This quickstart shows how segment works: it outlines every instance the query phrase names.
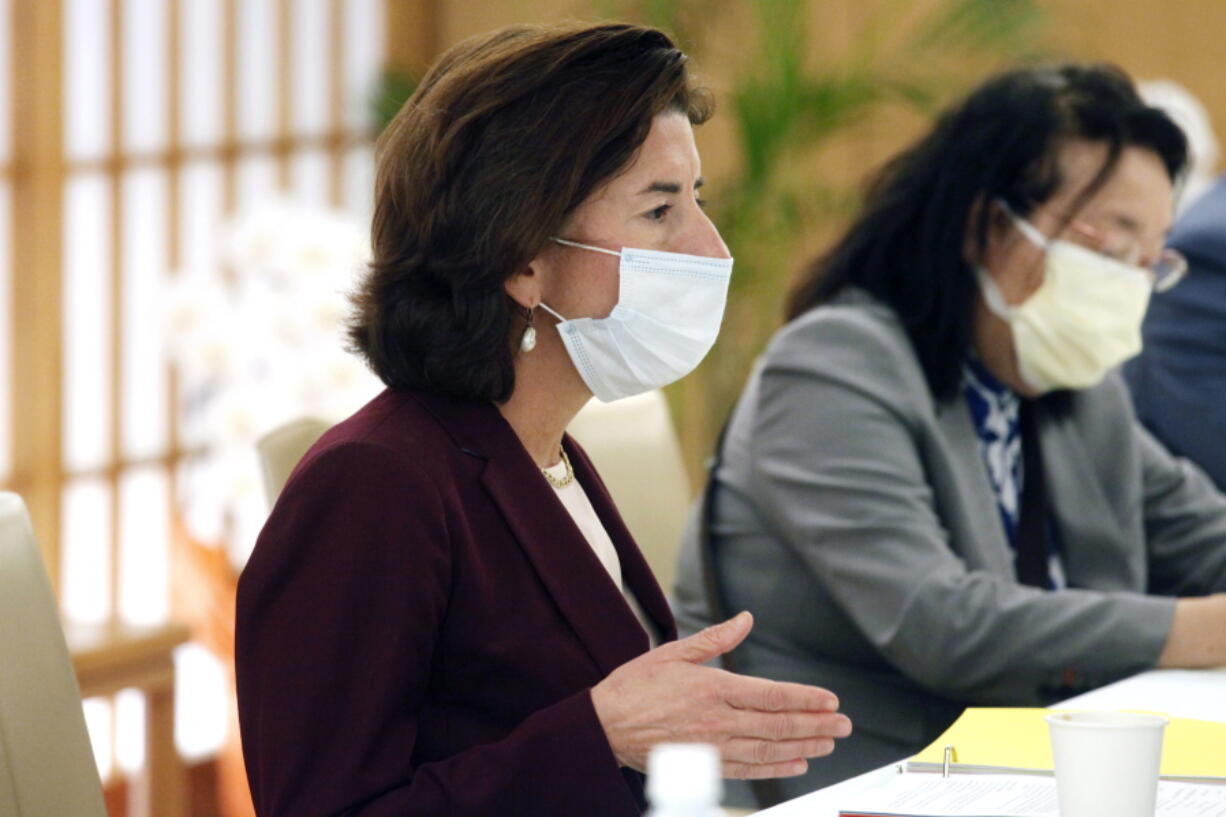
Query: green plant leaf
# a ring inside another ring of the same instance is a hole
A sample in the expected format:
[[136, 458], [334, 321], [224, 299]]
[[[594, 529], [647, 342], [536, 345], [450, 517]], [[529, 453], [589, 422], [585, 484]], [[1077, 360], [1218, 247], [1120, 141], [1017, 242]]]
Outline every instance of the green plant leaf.
[[1037, 33], [1043, 19], [1043, 11], [1035, 0], [946, 0], [926, 22], [918, 29], [911, 46], [915, 51], [951, 56], [976, 52], [995, 52], [1008, 56], [1015, 55], [1029, 44]]
[[416, 90], [418, 83], [417, 79], [400, 72], [388, 70], [383, 72], [372, 96], [372, 110], [377, 132], [381, 132], [390, 122]]

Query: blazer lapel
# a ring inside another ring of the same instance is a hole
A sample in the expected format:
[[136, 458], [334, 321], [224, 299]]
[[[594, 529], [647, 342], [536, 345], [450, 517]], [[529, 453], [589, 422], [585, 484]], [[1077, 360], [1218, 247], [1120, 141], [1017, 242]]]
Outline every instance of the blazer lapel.
[[1086, 586], [1087, 579], [1100, 588], [1131, 589], [1143, 583], [1124, 558], [1103, 559], [1102, 553], [1117, 553], [1115, 544], [1131, 538], [1107, 500], [1089, 455], [1069, 418], [1053, 416], [1039, 400], [1038, 427], [1050, 505], [1060, 536], [1060, 558], [1070, 586]]
[[[462, 451], [486, 460], [479, 478], [558, 608], [592, 658], [602, 676], [648, 649], [647, 637], [613, 581], [505, 419], [492, 404], [418, 393], [416, 397], [447, 430]], [[610, 519], [591, 493], [592, 505], [606, 525]], [[624, 535], [609, 534], [625, 559]], [[641, 585], [638, 565], [631, 566], [635, 584]], [[586, 491], [593, 480], [586, 474], [580, 480]]]
[[959, 396], [953, 400], [938, 404], [938, 425], [950, 451], [949, 466], [953, 470], [957, 486], [957, 494], [963, 498], [963, 507], [969, 518], [978, 552], [960, 554], [972, 568], [987, 569], [999, 575], [1014, 576], [1013, 555], [1003, 528], [996, 499], [991, 487], [991, 481], [979, 447], [979, 439], [974, 427], [966, 401]]

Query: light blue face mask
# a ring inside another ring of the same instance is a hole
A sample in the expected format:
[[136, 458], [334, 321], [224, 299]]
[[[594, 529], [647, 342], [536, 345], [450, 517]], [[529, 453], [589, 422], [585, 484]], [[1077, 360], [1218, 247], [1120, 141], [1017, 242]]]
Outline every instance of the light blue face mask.
[[559, 320], [558, 329], [566, 349], [579, 374], [595, 396], [606, 403], [673, 383], [696, 368], [713, 346], [722, 321], [733, 260], [627, 247], [619, 252], [555, 237], [558, 244], [620, 257], [619, 301], [608, 317], [567, 319], [542, 302], [541, 308]]

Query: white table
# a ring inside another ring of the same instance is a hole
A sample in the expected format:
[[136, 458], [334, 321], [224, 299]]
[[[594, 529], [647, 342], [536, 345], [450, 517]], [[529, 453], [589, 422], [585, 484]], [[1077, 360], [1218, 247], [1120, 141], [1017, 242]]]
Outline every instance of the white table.
[[[1226, 722], [1226, 668], [1206, 670], [1156, 670], [1143, 673], [1062, 702], [1057, 708], [1100, 710], [1140, 709], [1164, 712], [1179, 717]], [[756, 813], [756, 817], [837, 817], [839, 807], [848, 805], [852, 794], [880, 786], [898, 772], [898, 764], [891, 764]]]
[[1226, 722], [1226, 667], [1207, 670], [1155, 670], [1146, 672], [1059, 703], [1058, 708], [1099, 710], [1144, 709], [1163, 712], [1172, 716], [1222, 722]]

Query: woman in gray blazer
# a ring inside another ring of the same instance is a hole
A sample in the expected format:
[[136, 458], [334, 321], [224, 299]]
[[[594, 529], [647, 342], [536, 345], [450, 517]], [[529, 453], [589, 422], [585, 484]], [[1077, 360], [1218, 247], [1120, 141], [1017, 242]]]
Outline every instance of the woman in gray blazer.
[[[722, 608], [752, 610], [758, 625], [735, 655], [740, 671], [831, 688], [857, 727], [834, 755], [783, 786], [780, 796], [795, 795], [909, 755], [930, 742], [968, 705], [1043, 705], [1155, 666], [1184, 667], [1226, 664], [1226, 502], [1199, 469], [1173, 457], [1140, 427], [1113, 368], [1140, 348], [1140, 322], [1151, 294], [1176, 284], [1187, 265], [1161, 245], [1172, 220], [1172, 191], [1187, 163], [1184, 135], [1161, 111], [1143, 105], [1126, 74], [1110, 66], [1065, 65], [1015, 70], [988, 81], [879, 173], [851, 229], [809, 271], [794, 295], [787, 323], [761, 358], [731, 419], [708, 490], [709, 537], [698, 513], [687, 535], [676, 594], [679, 626], [690, 631], [710, 621], [712, 587]], [[703, 544], [710, 545], [709, 575], [703, 576]]]

